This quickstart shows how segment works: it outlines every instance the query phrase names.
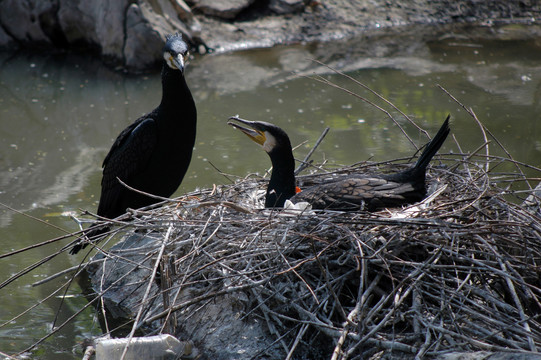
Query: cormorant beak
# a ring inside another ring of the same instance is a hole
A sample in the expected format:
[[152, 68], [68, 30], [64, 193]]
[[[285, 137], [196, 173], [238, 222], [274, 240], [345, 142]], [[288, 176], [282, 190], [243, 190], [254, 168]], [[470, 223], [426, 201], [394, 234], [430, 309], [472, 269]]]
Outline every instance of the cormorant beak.
[[[257, 143], [262, 146], [264, 145], [267, 139], [266, 138], [265, 132], [257, 129], [255, 122], [250, 121], [242, 119], [236, 116], [234, 116], [229, 118], [229, 120], [227, 124], [241, 131], [249, 137], [253, 141]], [[244, 127], [238, 124], [231, 121], [234, 120], [239, 122], [250, 127], [251, 128]]]
[[173, 54], [169, 54], [168, 58], [166, 59], [170, 68], [179, 70], [183, 73], [188, 55], [189, 54], [184, 55], [180, 53], [173, 56]]

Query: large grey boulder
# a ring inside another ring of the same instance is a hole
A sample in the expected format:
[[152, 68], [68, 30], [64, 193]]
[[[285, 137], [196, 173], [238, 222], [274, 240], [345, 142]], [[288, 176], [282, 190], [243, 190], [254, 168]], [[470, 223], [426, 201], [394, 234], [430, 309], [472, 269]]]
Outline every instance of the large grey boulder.
[[42, 21], [46, 22], [47, 17], [57, 6], [57, 1], [53, 0], [44, 0], [40, 1], [32, 0], [5, 0], [0, 2], [0, 31], [5, 35], [0, 37], [0, 45], [6, 45], [10, 40], [25, 43], [25, 42], [52, 43], [46, 33]]
[[81, 43], [85, 43], [96, 46], [100, 49], [103, 56], [115, 59], [123, 59], [124, 24], [125, 11], [130, 1], [126, 0], [117, 0], [113, 1], [105, 0], [95, 0], [91, 1], [83, 0], [59, 0], [58, 20], [68, 44]]
[[298, 12], [302, 11], [305, 5], [305, 0], [270, 0], [269, 7], [273, 12], [280, 14], [285, 14], [294, 12]]
[[152, 31], [153, 28], [159, 21], [156, 16], [144, 3], [141, 7], [136, 4], [131, 4], [128, 9], [126, 19], [126, 40], [123, 53], [125, 58], [125, 66], [129, 69], [148, 68], [159, 59], [163, 43], [160, 39], [165, 36], [165, 33], [172, 33], [173, 29], [162, 24], [156, 27], [161, 31]]
[[[106, 258], [100, 253], [92, 259], [96, 262], [87, 268], [92, 293], [100, 293], [107, 290], [101, 295], [109, 321], [134, 319], [143, 301], [145, 290], [149, 286], [149, 291], [141, 323], [164, 310], [164, 299], [166, 296], [170, 305], [187, 303], [205, 293], [201, 286], [194, 284], [190, 287], [181, 286], [176, 282], [184, 280], [182, 274], [171, 275], [173, 282], [167, 296], [162, 295], [159, 280], [149, 278], [155, 265], [155, 259], [147, 255], [157, 251], [162, 245], [163, 239], [160, 234], [145, 234], [131, 233], [110, 249], [112, 256]], [[264, 322], [248, 313], [249, 297], [242, 291], [214, 295], [211, 301], [195, 302], [174, 313], [177, 326], [172, 326], [171, 333], [180, 339], [194, 341], [203, 355], [202, 359], [239, 360], [253, 359], [253, 355], [272, 346], [275, 339], [269, 332]], [[162, 325], [159, 319], [140, 326], [140, 330], [147, 333], [160, 329]], [[279, 358], [280, 352], [276, 352], [274, 358]], [[185, 241], [196, 241], [196, 237]]]
[[196, 8], [200, 11], [207, 15], [214, 16], [225, 19], [233, 19], [242, 11], [248, 8], [255, 0], [224, 0], [220, 1], [210, 0], [199, 0], [194, 3]]
[[43, 44], [48, 46], [68, 48], [73, 46], [84, 47], [97, 52], [111, 63], [134, 70], [142, 70], [153, 66], [161, 60], [161, 51], [167, 34], [180, 32], [190, 41], [200, 36], [201, 26], [194, 17], [189, 7], [181, 0], [58, 0], [2, 0], [0, 4], [0, 48], [12, 47], [16, 44]]

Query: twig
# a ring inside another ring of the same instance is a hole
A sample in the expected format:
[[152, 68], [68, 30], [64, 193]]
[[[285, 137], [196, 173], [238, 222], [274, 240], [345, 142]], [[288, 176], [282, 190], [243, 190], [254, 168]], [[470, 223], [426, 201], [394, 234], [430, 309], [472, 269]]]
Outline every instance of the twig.
[[312, 147], [299, 166], [294, 172], [295, 175], [299, 174], [302, 171], [307, 167], [308, 167], [308, 161], [314, 152], [323, 140], [325, 136], [326, 136], [330, 129], [329, 127], [326, 127], [318, 139], [313, 147]]
[[82, 359], [83, 360], [90, 360], [95, 353], [95, 348], [92, 346], [87, 346], [85, 350], [84, 355]]
[[301, 341], [304, 335], [309, 328], [309, 324], [303, 324], [298, 332], [294, 342], [286, 356], [285, 360], [290, 360], [293, 358], [295, 350]]
[[392, 117], [391, 113], [379, 106], [373, 102], [353, 92], [320, 76], [316, 76], [316, 77], [312, 79], [323, 83], [336, 88], [345, 92], [363, 101], [381, 111], [384, 113], [396, 124], [407, 139], [414, 147], [415, 149], [419, 149], [400, 124]]
[[96, 259], [98, 260], [93, 260], [80, 264], [71, 267], [63, 270], [47, 277], [47, 278], [41, 280], [33, 283], [31, 286], [33, 287], [41, 285], [49, 282], [59, 277], [72, 272], [77, 271], [89, 265], [93, 265], [104, 261], [106, 259]]
[[[65, 326], [75, 319], [76, 317], [89, 307], [93, 305], [104, 294], [109, 291], [131, 273], [131, 271], [128, 271], [115, 281], [107, 288], [103, 292], [96, 295], [96, 297], [91, 300], [80, 309], [70, 316], [60, 325], [56, 326], [45, 335], [36, 341], [31, 345], [17, 354], [20, 355], [30, 351], [39, 345], [59, 331]], [[66, 283], [68, 286], [72, 281], [72, 277]], [[58, 290], [59, 291], [64, 287], [60, 287]]]
[[127, 353], [129, 346], [137, 328], [139, 323], [139, 320], [143, 312], [145, 303], [149, 294], [161, 261], [167, 243], [172, 230], [172, 226], [169, 226], [164, 238], [153, 268], [152, 273], [148, 281], [147, 287], [143, 296], [140, 307], [135, 318], [134, 323], [130, 332], [127, 338], [128, 339], [126, 345], [123, 350], [120, 360], [123, 360]]
[[[415, 123], [401, 110], [390, 101], [366, 85], [354, 78], [332, 67], [317, 60], [312, 60], [319, 64], [328, 68], [334, 72], [344, 77], [370, 92], [398, 112], [407, 120], [421, 132], [424, 133], [430, 140], [430, 136], [427, 131], [426, 131], [421, 128]], [[407, 137], [407, 135], [397, 122], [391, 117], [391, 118], [399, 127]]]

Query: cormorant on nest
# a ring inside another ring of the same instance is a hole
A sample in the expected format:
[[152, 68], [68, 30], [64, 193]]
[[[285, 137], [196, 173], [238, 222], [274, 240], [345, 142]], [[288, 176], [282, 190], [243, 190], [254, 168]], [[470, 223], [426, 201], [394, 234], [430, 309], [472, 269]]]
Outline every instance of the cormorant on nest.
[[[194, 100], [184, 78], [185, 65], [189, 54], [187, 45], [179, 34], [169, 36], [163, 49], [162, 88], [162, 100], [158, 107], [148, 114], [141, 117], [120, 133], [103, 162], [103, 173], [101, 195], [97, 212], [99, 216], [112, 219], [125, 213], [127, 208], [137, 209], [158, 202], [156, 199], [128, 189], [120, 183], [118, 178], [131, 187], [147, 193], [164, 197], [170, 197], [181, 184], [190, 163], [196, 134], [196, 123], [197, 115]], [[85, 236], [91, 241], [97, 241], [100, 235], [110, 230], [105, 226], [94, 225], [85, 230]], [[85, 239], [74, 246], [69, 253], [75, 254], [90, 243]]]
[[[378, 209], [398, 206], [420, 201], [426, 197], [425, 175], [427, 166], [444, 142], [450, 131], [449, 115], [434, 138], [429, 142], [414, 166], [402, 172], [389, 174], [355, 174], [346, 176], [336, 180], [312, 186], [299, 193], [296, 187], [294, 171], [294, 159], [289, 138], [285, 131], [275, 125], [265, 122], [243, 120], [237, 117], [231, 117], [228, 124], [246, 134], [249, 138], [263, 147], [270, 157], [272, 164], [272, 172], [266, 194], [265, 207], [283, 207], [287, 199], [294, 203], [307, 202], [311, 204], [314, 209], [328, 209], [348, 211], [363, 209], [374, 211]], [[243, 126], [238, 123], [248, 126], [249, 128]]]

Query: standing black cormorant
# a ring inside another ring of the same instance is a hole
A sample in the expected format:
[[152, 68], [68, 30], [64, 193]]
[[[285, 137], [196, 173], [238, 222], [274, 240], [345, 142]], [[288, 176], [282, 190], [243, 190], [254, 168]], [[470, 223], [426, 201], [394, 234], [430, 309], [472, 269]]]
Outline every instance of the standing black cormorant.
[[[101, 184], [101, 195], [97, 212], [99, 216], [112, 219], [125, 213], [127, 208], [137, 209], [158, 202], [158, 200], [130, 190], [120, 183], [118, 178], [131, 187], [147, 193], [164, 197], [170, 197], [181, 184], [191, 160], [195, 140], [197, 115], [194, 100], [184, 78], [184, 71], [188, 53], [188, 47], [180, 34], [168, 36], [163, 50], [162, 87], [162, 99], [158, 107], [151, 112], [141, 117], [120, 133], [103, 162], [103, 176]], [[91, 241], [96, 241], [100, 235], [108, 231], [107, 227], [95, 225], [85, 231], [85, 236]], [[90, 243], [85, 239], [75, 245], [69, 253], [75, 254]]]
[[[349, 175], [336, 180], [312, 186], [299, 193], [296, 187], [294, 172], [294, 159], [290, 141], [285, 131], [275, 125], [265, 122], [243, 120], [237, 117], [231, 117], [228, 124], [240, 130], [256, 143], [260, 144], [270, 157], [273, 166], [270, 180], [267, 189], [265, 207], [282, 207], [288, 198], [294, 203], [301, 202], [308, 202], [316, 209], [328, 209], [348, 211], [363, 209], [374, 211], [381, 208], [394, 207], [419, 201], [426, 197], [425, 175], [428, 164], [444, 142], [450, 131], [449, 115], [434, 138], [429, 142], [414, 166], [402, 172], [390, 174], [367, 175], [359, 174]], [[238, 123], [248, 126], [249, 128], [243, 126]]]

